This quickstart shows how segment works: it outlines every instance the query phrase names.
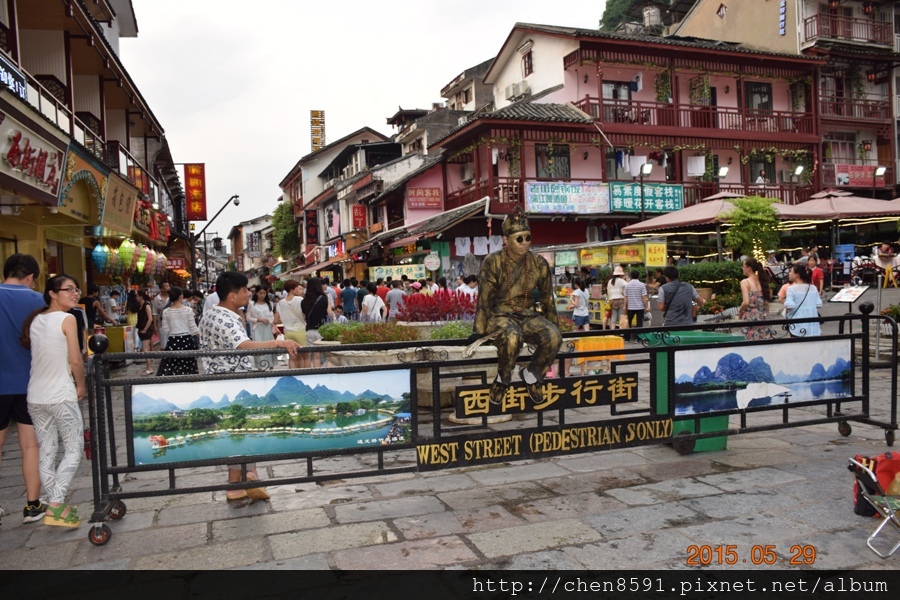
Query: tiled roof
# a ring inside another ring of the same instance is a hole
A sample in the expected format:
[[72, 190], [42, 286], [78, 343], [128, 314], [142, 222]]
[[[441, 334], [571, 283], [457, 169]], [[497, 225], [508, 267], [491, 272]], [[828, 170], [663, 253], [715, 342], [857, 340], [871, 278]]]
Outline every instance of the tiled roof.
[[554, 122], [581, 123], [592, 124], [593, 120], [590, 116], [569, 104], [538, 104], [527, 102], [519, 102], [507, 106], [491, 113], [486, 114], [483, 118], [492, 119]]

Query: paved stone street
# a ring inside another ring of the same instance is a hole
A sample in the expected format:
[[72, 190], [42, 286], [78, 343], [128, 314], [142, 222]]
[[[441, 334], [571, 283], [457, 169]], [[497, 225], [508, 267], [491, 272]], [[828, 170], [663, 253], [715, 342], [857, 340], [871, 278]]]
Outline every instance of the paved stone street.
[[[127, 516], [109, 523], [114, 535], [107, 545], [95, 548], [87, 539], [88, 523], [76, 530], [21, 523], [21, 508], [25, 502], [16, 436], [11, 432], [0, 469], [0, 504], [8, 511], [0, 529], [0, 562], [4, 569], [57, 568], [92, 569], [447, 569], [685, 569], [691, 545], [735, 545], [740, 561], [734, 568], [753, 568], [753, 546], [774, 545], [779, 562], [774, 568], [811, 568], [788, 565], [797, 545], [815, 547], [814, 569], [894, 569], [898, 559], [880, 560], [864, 545], [877, 521], [854, 515], [851, 501], [852, 477], [846, 468], [848, 456], [886, 452], [883, 429], [853, 422], [851, 436], [841, 437], [834, 423], [799, 428], [732, 436], [726, 450], [680, 456], [669, 446], [651, 446], [482, 467], [268, 487], [272, 499], [237, 509], [226, 504], [223, 491], [126, 500]], [[872, 416], [885, 421], [889, 418], [890, 370], [875, 369], [871, 379]], [[84, 460], [69, 495], [87, 516], [92, 506], [90, 465]], [[179, 485], [219, 484], [225, 478], [222, 467], [179, 470]], [[304, 473], [305, 463], [280, 462], [264, 464], [268, 477]], [[142, 473], [124, 478], [124, 490], [138, 490], [166, 474]], [[813, 408], [790, 413], [811, 418], [825, 415]], [[824, 305], [824, 316], [845, 312], [844, 306]], [[889, 290], [882, 304], [900, 301], [900, 291]], [[124, 439], [124, 419], [119, 413], [116, 423], [119, 440]], [[135, 375], [141, 367], [129, 366], [114, 376]]]

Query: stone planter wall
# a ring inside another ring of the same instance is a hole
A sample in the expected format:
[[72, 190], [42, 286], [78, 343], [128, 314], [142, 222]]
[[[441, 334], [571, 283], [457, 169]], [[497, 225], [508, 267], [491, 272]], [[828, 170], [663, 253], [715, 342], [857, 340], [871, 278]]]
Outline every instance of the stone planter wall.
[[419, 340], [429, 340], [431, 333], [448, 322], [444, 321], [422, 322], [415, 322], [397, 321], [396, 324], [401, 326], [419, 329]]

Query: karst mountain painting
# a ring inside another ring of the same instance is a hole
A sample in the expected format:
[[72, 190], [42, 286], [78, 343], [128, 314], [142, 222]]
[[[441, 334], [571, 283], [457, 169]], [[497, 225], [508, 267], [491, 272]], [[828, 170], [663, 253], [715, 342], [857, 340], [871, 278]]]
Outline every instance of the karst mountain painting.
[[675, 355], [674, 408], [676, 415], [683, 415], [789, 403], [794, 404], [851, 397], [853, 393], [853, 364], [850, 340], [817, 341], [810, 342], [678, 351]]
[[132, 388], [128, 418], [132, 432], [129, 452], [135, 465], [192, 461], [227, 457], [282, 454], [402, 444], [410, 441], [410, 371], [405, 369], [351, 373], [337, 373], [293, 376], [289, 375], [188, 383], [167, 383], [163, 377]]

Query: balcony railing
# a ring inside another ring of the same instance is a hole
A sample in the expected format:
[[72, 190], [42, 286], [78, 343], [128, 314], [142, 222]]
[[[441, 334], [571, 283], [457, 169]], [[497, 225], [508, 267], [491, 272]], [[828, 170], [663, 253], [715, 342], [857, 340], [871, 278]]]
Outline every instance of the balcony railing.
[[74, 139], [87, 149], [93, 155], [99, 160], [105, 164], [107, 163], [106, 156], [106, 147], [100, 135], [90, 129], [82, 120], [75, 116], [74, 119], [74, 125], [72, 134]]
[[[736, 183], [732, 184], [690, 181], [682, 183], [684, 190], [684, 206], [694, 205], [719, 192], [731, 192], [750, 196], [755, 195], [777, 199], [785, 204], [794, 205], [810, 199], [813, 189], [810, 185], [802, 184], [762, 185]], [[460, 190], [448, 193], [445, 210], [466, 205], [486, 196], [490, 196], [489, 212], [493, 214], [505, 214], [510, 212], [518, 205], [522, 205], [524, 198], [524, 181], [519, 178], [502, 178], [496, 178], [492, 186], [486, 181], [482, 181]]]
[[812, 134], [814, 130], [814, 121], [811, 113], [749, 109], [740, 109], [735, 107], [705, 106], [651, 102], [610, 100], [587, 96], [574, 103], [581, 110], [603, 123], [617, 123], [653, 127], [665, 126], [698, 129], [720, 129], [774, 133], [791, 133]]
[[804, 19], [805, 41], [809, 42], [818, 39], [828, 39], [889, 46], [894, 46], [894, 32], [892, 23], [877, 21], [867, 18], [855, 18], [824, 14], [818, 14]]
[[49, 120], [62, 130], [72, 135], [72, 125], [74, 117], [72, 113], [63, 103], [58, 100], [35, 79], [26, 72], [22, 71], [27, 80], [28, 88], [27, 92], [28, 102]]
[[809, 200], [814, 190], [811, 186], [803, 184], [763, 185], [735, 183], [731, 184], [711, 182], [684, 182], [684, 207], [700, 203], [710, 196], [722, 192], [728, 192], [750, 196], [760, 196], [770, 198], [776, 198], [784, 204], [793, 205]]
[[892, 119], [891, 106], [891, 97], [887, 95], [868, 94], [863, 98], [852, 98], [832, 96], [820, 96], [820, 103], [821, 117], [851, 117], [856, 119], [887, 120]]

